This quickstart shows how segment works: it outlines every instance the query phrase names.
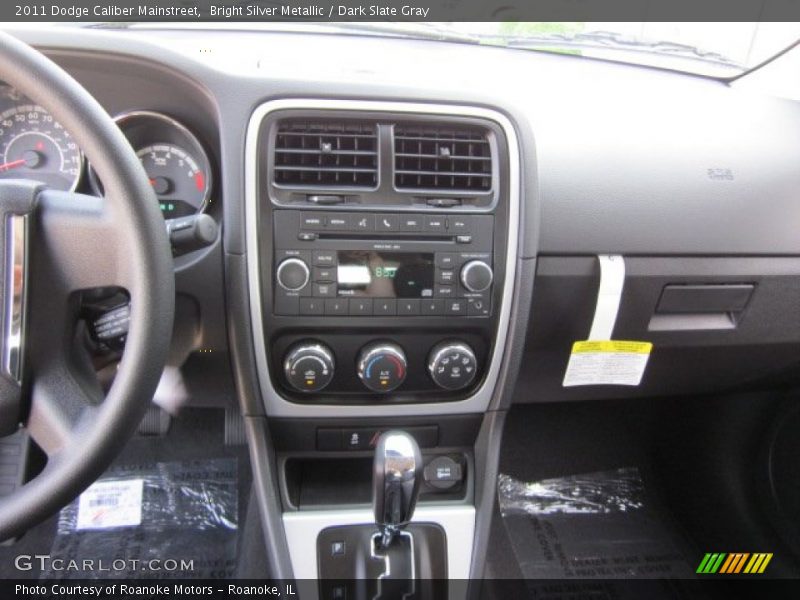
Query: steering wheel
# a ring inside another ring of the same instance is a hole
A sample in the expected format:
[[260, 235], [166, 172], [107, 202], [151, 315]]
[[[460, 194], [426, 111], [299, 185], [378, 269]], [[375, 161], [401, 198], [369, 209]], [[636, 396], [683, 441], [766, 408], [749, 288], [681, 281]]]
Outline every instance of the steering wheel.
[[[137, 428], [152, 398], [167, 356], [174, 313], [174, 277], [172, 257], [157, 199], [138, 158], [109, 115], [81, 85], [40, 53], [6, 33], [0, 32], [0, 78], [48, 110], [71, 134], [104, 182], [105, 198], [51, 190], [33, 181], [0, 180], [0, 435], [11, 435], [22, 425], [47, 456], [47, 464], [37, 476], [0, 501], [0, 541], [18, 535], [66, 505], [105, 470]], [[83, 351], [77, 350], [82, 331], [78, 313], [81, 291], [102, 287], [122, 287], [130, 296], [130, 323], [126, 346], [115, 379], [105, 398]]]

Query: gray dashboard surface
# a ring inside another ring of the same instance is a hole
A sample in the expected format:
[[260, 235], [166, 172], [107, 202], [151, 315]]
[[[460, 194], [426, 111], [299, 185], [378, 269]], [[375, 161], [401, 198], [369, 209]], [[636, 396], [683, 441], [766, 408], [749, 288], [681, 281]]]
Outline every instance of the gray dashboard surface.
[[282, 97], [350, 97], [486, 105], [503, 111], [515, 122], [523, 147], [525, 226], [521, 240], [522, 255], [616, 252], [627, 254], [794, 254], [800, 252], [800, 168], [800, 108], [794, 102], [761, 96], [712, 80], [665, 71], [534, 52], [446, 43], [319, 34], [186, 30], [126, 30], [103, 31], [53, 27], [46, 30], [11, 31], [59, 58], [78, 52], [87, 65], [106, 65], [85, 76], [88, 82], [124, 98], [130, 91], [116, 80], [135, 62], [139, 69], [189, 81], [214, 108], [219, 129], [225, 215], [225, 251], [243, 254], [242, 168], [244, 129], [251, 110], [266, 99]]

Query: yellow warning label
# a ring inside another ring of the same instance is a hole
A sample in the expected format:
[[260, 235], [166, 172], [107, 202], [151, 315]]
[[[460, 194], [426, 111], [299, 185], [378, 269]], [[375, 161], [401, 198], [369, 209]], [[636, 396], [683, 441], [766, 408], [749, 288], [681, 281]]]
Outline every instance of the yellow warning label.
[[589, 385], [620, 385], [639, 386], [650, 357], [653, 344], [649, 342], [613, 340], [590, 340], [574, 342], [562, 385], [566, 387]]
[[605, 341], [580, 341], [574, 342], [572, 349], [572, 353], [621, 353], [650, 354], [653, 346], [650, 342], [610, 340]]

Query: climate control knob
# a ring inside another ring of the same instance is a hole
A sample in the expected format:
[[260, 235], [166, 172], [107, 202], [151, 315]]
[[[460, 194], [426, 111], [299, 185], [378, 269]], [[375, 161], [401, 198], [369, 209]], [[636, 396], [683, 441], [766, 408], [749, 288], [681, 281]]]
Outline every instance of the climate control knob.
[[298, 291], [305, 287], [309, 280], [310, 274], [309, 268], [305, 262], [298, 258], [287, 258], [280, 263], [276, 272], [277, 283], [283, 288], [289, 291]]
[[327, 386], [333, 378], [335, 365], [333, 353], [328, 347], [318, 342], [309, 341], [297, 344], [289, 350], [284, 361], [284, 372], [287, 380], [292, 387], [303, 392], [313, 392], [321, 390]]
[[429, 357], [428, 366], [429, 373], [434, 382], [441, 388], [452, 391], [465, 388], [474, 380], [477, 370], [477, 359], [470, 346], [463, 342], [457, 341], [439, 343], [432, 349]]
[[396, 344], [379, 342], [369, 345], [363, 348], [357, 359], [357, 373], [363, 384], [369, 389], [375, 392], [389, 392], [401, 385], [405, 379], [407, 371], [407, 362], [405, 354], [402, 348]]
[[461, 283], [469, 292], [482, 292], [488, 289], [492, 285], [493, 279], [493, 272], [490, 266], [486, 262], [479, 260], [471, 260], [462, 267], [460, 274]]

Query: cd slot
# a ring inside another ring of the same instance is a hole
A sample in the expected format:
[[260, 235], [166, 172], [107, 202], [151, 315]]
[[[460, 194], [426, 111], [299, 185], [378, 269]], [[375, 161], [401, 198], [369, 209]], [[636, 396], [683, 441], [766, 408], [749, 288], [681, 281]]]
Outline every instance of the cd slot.
[[318, 233], [316, 239], [323, 240], [352, 241], [365, 242], [385, 242], [390, 239], [393, 241], [414, 242], [431, 242], [456, 243], [456, 236], [428, 235], [409, 235], [397, 234], [390, 238], [386, 236], [371, 234], [364, 235], [325, 233]]

